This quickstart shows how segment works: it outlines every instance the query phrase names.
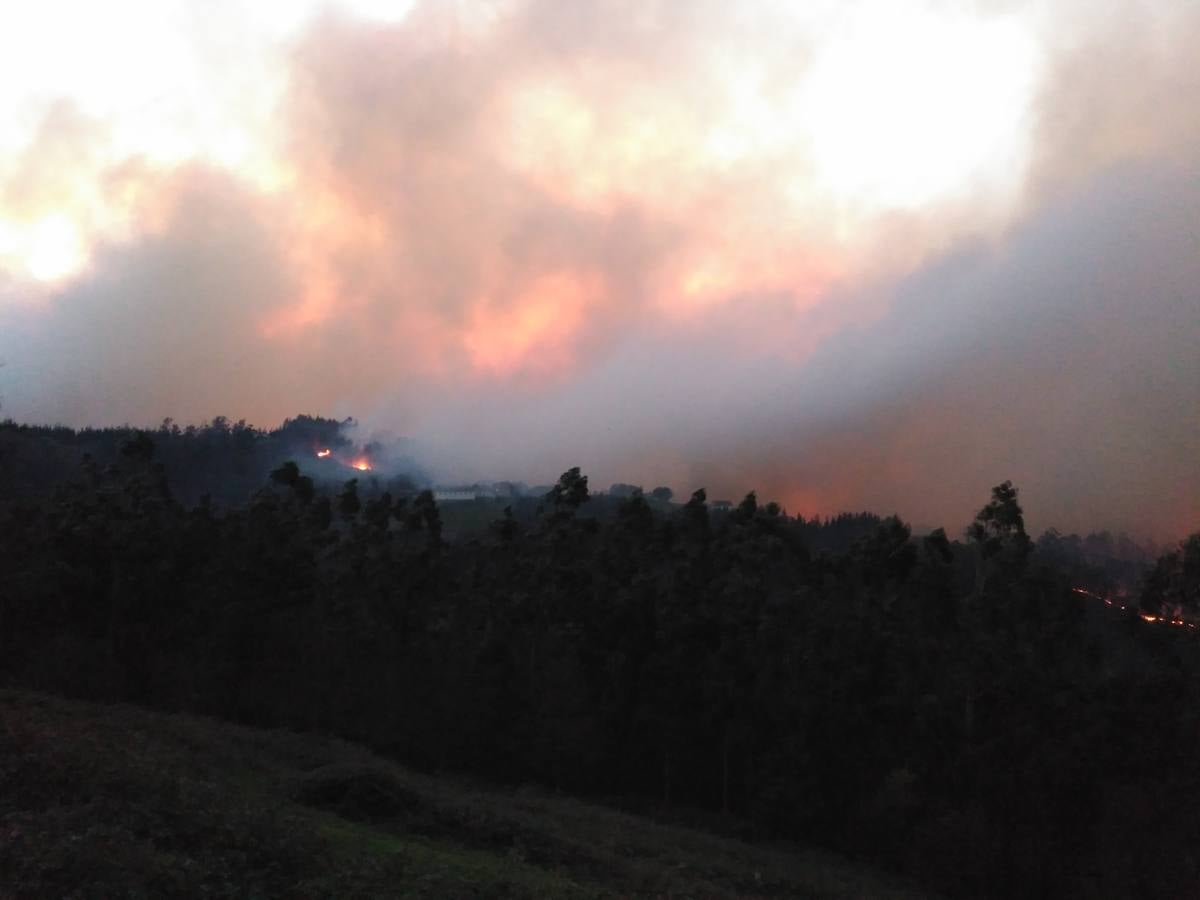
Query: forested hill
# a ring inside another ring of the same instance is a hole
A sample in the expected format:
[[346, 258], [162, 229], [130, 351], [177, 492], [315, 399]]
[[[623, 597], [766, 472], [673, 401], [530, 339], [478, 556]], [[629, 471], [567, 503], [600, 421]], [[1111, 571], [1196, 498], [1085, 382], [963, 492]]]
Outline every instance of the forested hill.
[[597, 517], [585, 475], [569, 470], [524, 520], [503, 512], [474, 540], [449, 540], [432, 493], [362, 495], [353, 479], [330, 493], [295, 464], [279, 465], [245, 504], [225, 509], [177, 500], [151, 438], [131, 438], [111, 467], [85, 463], [55, 491], [0, 506], [0, 668], [9, 682], [100, 700], [124, 700], [251, 723], [334, 733], [416, 766], [672, 809], [706, 810], [763, 838], [801, 839], [891, 868], [937, 891], [960, 896], [1179, 897], [1200, 881], [1200, 815], [1200, 635], [1185, 626], [1200, 605], [1200, 535], [1162, 557], [1125, 609], [1103, 603], [1108, 572], [1029, 539], [1014, 486], [998, 484], [959, 543], [939, 530], [917, 540], [900, 520], [859, 518], [866, 529], [841, 549], [817, 547], [822, 528], [748, 496], [731, 512], [713, 513], [702, 490], [680, 505], [654, 504], [636, 492]]
[[[345, 479], [348, 467], [338, 463], [358, 449], [350, 436], [355, 427], [354, 421], [299, 415], [270, 430], [221, 417], [202, 424], [182, 427], [168, 418], [154, 431], [123, 427], [73, 429], [65, 427], [21, 425], [10, 421], [0, 422], [0, 501], [40, 497], [78, 474], [81, 459], [86, 458], [102, 469], [123, 459], [122, 448], [136, 439], [147, 438], [153, 442], [155, 462], [162, 466], [174, 495], [187, 504], [197, 504], [205, 495], [220, 506], [245, 504], [274, 468], [289, 459], [302, 460], [319, 480]], [[408, 489], [424, 479], [416, 462], [405, 456], [401, 445], [388, 447], [365, 445], [366, 449], [388, 460], [387, 487]], [[331, 457], [322, 461], [315, 455], [327, 450]]]

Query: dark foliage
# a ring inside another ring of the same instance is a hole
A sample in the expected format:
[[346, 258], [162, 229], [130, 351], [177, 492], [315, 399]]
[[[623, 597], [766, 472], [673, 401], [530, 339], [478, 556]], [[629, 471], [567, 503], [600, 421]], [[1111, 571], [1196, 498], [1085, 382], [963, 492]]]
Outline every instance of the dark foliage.
[[368, 822], [394, 819], [419, 806], [421, 802], [414, 792], [403, 785], [385, 769], [367, 765], [335, 765], [321, 767], [307, 774], [299, 782], [293, 795], [299, 803], [330, 810], [347, 819]]
[[[676, 508], [635, 491], [599, 514], [578, 468], [565, 473], [530, 518], [505, 513], [477, 540], [448, 539], [433, 495], [361, 497], [354, 481], [327, 493], [291, 464], [278, 464], [247, 504], [225, 511], [177, 500], [150, 445], [130, 434], [127, 452], [106, 469], [88, 462], [49, 497], [6, 502], [0, 515], [0, 662], [8, 679], [81, 696], [202, 712], [250, 723], [322, 730], [355, 739], [416, 765], [584, 793], [719, 811], [749, 822], [758, 834], [799, 837], [888, 864], [948, 893], [975, 896], [1182, 896], [1200, 880], [1200, 819], [1191, 806], [1200, 775], [1200, 637], [1190, 628], [1157, 628], [1070, 590], [1094, 565], [1034, 550], [1012, 484], [999, 484], [960, 544], [939, 530], [918, 541], [901, 520], [862, 515], [808, 523], [750, 495], [729, 512], [711, 518], [703, 490]], [[1196, 605], [1195, 537], [1154, 569], [1145, 603]], [[342, 773], [311, 785], [323, 805], [347, 804], [369, 819], [376, 804], [404, 803], [384, 784]]]
[[447, 900], [624, 900], [628, 898], [675, 897], [733, 900], [821, 897], [830, 900], [918, 900], [926, 895], [899, 879], [879, 876], [856, 864], [794, 845], [765, 847], [651, 820], [524, 786], [516, 790], [417, 773], [346, 742], [281, 730], [252, 729], [199, 717], [61, 699], [34, 692], [0, 689], [0, 893], [4, 900], [135, 900], [248, 900]]
[[[290, 460], [308, 460], [308, 477], [325, 482], [344, 478], [344, 467], [333, 458], [317, 461], [313, 455], [321, 448], [336, 454], [353, 450], [345, 430], [355, 422], [300, 415], [269, 431], [219, 417], [204, 425], [181, 427], [168, 418], [158, 429], [149, 432], [127, 427], [73, 430], [69, 428], [19, 425], [10, 421], [0, 422], [0, 502], [44, 498], [59, 485], [78, 476], [79, 459], [86, 456], [101, 468], [127, 461], [153, 458], [162, 466], [173, 491], [184, 504], [197, 504], [205, 497], [221, 505], [243, 505], [263, 483], [268, 473]], [[389, 468], [404, 474], [393, 476], [391, 488], [411, 489], [422, 477], [414, 462], [402, 457]], [[281, 469], [271, 477], [284, 477]]]

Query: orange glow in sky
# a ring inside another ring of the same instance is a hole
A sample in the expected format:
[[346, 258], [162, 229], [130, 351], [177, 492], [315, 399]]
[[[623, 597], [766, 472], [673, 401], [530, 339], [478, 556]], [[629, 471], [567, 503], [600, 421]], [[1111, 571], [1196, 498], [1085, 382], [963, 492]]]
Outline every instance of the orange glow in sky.
[[[1150, 176], [1200, 184], [1200, 74], [1193, 61], [1200, 9], [1191, 4], [951, 3], [934, 0], [748, 0], [743, 4], [543, 3], [530, 0], [265, 0], [251, 4], [172, 0], [13, 4], [0, 36], [0, 244], [0, 394], [6, 416], [73, 423], [199, 421], [221, 414], [269, 425], [303, 410], [369, 417], [399, 434], [429, 433], [436, 465], [480, 455], [540, 482], [590, 458], [614, 479], [668, 477], [708, 484], [723, 495], [758, 486], [799, 513], [916, 500], [955, 511], [1004, 478], [1046, 483], [1058, 510], [1084, 517], [1085, 470], [1106, 474], [1116, 518], [1160, 498], [1138, 521], [1191, 522], [1200, 486], [1182, 461], [1200, 450], [1186, 413], [1196, 340], [1188, 253], [1141, 248], [1186, 239], [1194, 196]], [[1076, 436], [1100, 420], [1115, 430], [1085, 447], [1091, 467], [1079, 465]], [[936, 477], [955, 466], [971, 469], [946, 490]], [[983, 402], [972, 384], [988, 372]]]

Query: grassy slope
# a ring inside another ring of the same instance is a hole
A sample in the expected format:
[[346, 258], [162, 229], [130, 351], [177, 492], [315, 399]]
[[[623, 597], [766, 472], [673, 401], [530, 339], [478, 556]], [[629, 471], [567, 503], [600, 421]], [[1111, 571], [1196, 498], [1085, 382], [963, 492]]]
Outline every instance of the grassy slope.
[[760, 848], [537, 792], [482, 790], [445, 779], [417, 775], [348, 743], [302, 735], [237, 727], [200, 718], [86, 704], [24, 692], [0, 690], [0, 900], [21, 897], [443, 897], [917, 897], [846, 863], [818, 853]]

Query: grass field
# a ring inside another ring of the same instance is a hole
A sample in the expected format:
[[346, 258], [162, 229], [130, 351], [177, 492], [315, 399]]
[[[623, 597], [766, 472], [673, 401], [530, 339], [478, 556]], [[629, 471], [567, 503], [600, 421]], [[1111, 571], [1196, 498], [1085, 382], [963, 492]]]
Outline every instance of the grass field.
[[756, 846], [528, 789], [486, 789], [457, 780], [416, 774], [351, 744], [315, 736], [239, 727], [197, 717], [159, 714], [125, 706], [100, 706], [12, 690], [0, 692], [0, 898], [552, 898], [917, 897], [921, 895], [826, 854], [798, 849]]

